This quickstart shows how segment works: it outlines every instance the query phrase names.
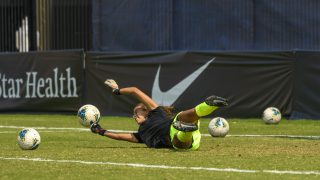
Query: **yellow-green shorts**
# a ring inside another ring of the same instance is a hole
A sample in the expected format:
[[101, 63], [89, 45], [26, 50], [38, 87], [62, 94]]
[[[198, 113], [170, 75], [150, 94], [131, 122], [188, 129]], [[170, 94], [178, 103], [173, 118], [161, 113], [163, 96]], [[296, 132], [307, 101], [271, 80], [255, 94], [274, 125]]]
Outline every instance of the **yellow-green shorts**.
[[[188, 150], [197, 150], [199, 148], [201, 139], [201, 134], [199, 129], [200, 127], [200, 122], [199, 120], [197, 126], [198, 124], [198, 128], [199, 126], [198, 130], [192, 132], [193, 140], [192, 147]], [[170, 127], [170, 133], [171, 143], [173, 139], [175, 134], [180, 130], [175, 129], [172, 124]], [[174, 123], [177, 119], [177, 116], [181, 113], [178, 113], [175, 117], [173, 121]], [[173, 145], [174, 148], [178, 150], [181, 148], [178, 148]]]

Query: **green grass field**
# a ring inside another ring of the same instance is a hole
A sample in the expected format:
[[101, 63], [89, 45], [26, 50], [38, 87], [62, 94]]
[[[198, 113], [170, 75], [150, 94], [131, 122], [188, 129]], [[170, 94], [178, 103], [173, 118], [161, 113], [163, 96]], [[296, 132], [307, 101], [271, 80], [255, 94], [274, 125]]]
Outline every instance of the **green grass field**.
[[[2, 114], [0, 118], [0, 169], [0, 179], [128, 179], [253, 179], [320, 179], [320, 121], [312, 120], [297, 120], [293, 121], [283, 120], [277, 125], [266, 125], [259, 119], [229, 119], [230, 131], [226, 138], [215, 138], [208, 136], [207, 127], [210, 119], [203, 119], [201, 125], [201, 131], [203, 135], [200, 148], [196, 151], [176, 151], [169, 149], [151, 149], [142, 144], [137, 144], [113, 140], [93, 134], [80, 125], [75, 115], [42, 115]], [[41, 144], [37, 150], [21, 150], [16, 142], [18, 132], [24, 127], [35, 127], [41, 135]], [[134, 131], [138, 128], [134, 121], [129, 118], [111, 117], [104, 116], [101, 120], [101, 125], [109, 129], [118, 130]], [[258, 136], [246, 136], [248, 135], [260, 135]]]

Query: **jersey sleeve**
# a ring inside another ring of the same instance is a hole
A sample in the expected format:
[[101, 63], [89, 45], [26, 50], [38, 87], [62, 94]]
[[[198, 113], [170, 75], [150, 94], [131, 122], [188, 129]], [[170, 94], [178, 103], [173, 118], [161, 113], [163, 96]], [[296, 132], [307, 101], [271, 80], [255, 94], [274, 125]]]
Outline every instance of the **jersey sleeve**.
[[133, 133], [133, 135], [138, 141], [138, 143], [143, 143], [142, 139], [141, 138], [139, 133]]

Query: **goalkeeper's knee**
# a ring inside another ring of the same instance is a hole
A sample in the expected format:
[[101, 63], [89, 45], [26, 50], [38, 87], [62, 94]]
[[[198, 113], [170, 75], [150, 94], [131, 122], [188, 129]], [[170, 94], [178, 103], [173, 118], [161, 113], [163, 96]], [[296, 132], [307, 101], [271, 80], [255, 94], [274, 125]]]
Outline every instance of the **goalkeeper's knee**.
[[172, 123], [172, 124], [174, 128], [180, 131], [186, 132], [190, 132], [198, 130], [198, 126], [197, 124], [184, 122], [184, 121], [177, 120]]
[[193, 139], [192, 134], [192, 132], [184, 132], [181, 131], [177, 132], [174, 136], [173, 141], [172, 139], [172, 143], [175, 149], [190, 149], [192, 146]]

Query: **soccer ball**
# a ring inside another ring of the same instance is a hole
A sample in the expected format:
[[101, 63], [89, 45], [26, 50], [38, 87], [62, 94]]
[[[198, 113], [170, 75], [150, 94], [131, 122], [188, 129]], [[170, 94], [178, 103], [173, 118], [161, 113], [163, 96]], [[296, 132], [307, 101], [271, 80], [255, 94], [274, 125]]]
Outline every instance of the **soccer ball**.
[[224, 137], [228, 134], [229, 130], [229, 125], [226, 119], [225, 119], [221, 117], [216, 117], [211, 120], [208, 126], [208, 130], [210, 135], [213, 137]]
[[18, 145], [19, 145], [21, 149], [26, 150], [32, 150], [37, 149], [40, 144], [41, 140], [40, 135], [35, 129], [31, 128], [25, 128], [20, 131], [17, 138]]
[[269, 107], [265, 109], [262, 116], [263, 121], [267, 124], [278, 124], [280, 122], [281, 118], [281, 113], [277, 108], [273, 107]]
[[78, 115], [79, 119], [80, 124], [86, 127], [88, 127], [90, 126], [90, 122], [97, 123], [99, 122], [100, 118], [100, 113], [98, 109], [98, 108], [93, 105], [88, 104], [83, 106], [78, 110], [77, 117]]

